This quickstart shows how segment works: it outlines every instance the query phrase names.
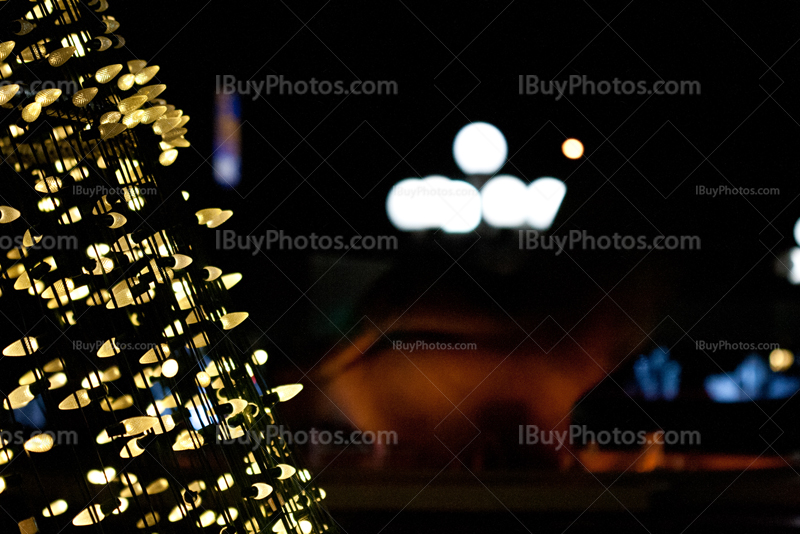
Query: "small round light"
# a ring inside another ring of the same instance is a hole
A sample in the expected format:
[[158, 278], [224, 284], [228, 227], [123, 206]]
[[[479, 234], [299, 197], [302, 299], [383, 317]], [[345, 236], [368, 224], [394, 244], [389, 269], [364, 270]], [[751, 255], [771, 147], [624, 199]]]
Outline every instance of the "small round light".
[[460, 169], [466, 174], [494, 174], [502, 167], [505, 162], [508, 152], [508, 148], [505, 138], [499, 129], [492, 125], [484, 122], [474, 122], [463, 127], [456, 136], [453, 146], [453, 152], [454, 158]]
[[258, 365], [262, 365], [266, 363], [268, 359], [268, 355], [266, 351], [259, 349], [254, 352], [253, 357], [254, 362]]
[[578, 139], [571, 138], [564, 141], [562, 145], [562, 151], [565, 156], [570, 159], [578, 159], [582, 156], [584, 152], [584, 148], [582, 143]]
[[777, 348], [772, 351], [769, 356], [769, 361], [771, 369], [776, 372], [781, 372], [790, 368], [794, 361], [793, 353], [786, 349]]
[[201, 387], [207, 387], [211, 384], [211, 379], [209, 375], [204, 371], [202, 371], [197, 373], [196, 377], [198, 382]]
[[163, 363], [162, 368], [162, 374], [167, 377], [171, 378], [175, 376], [179, 369], [179, 365], [177, 361], [173, 359], [169, 359]]

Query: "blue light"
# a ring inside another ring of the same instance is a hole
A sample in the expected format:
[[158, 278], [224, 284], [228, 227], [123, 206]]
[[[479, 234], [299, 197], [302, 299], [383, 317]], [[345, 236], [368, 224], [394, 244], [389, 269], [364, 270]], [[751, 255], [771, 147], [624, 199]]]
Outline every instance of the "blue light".
[[800, 378], [787, 376], [772, 371], [764, 359], [754, 352], [748, 356], [733, 372], [711, 375], [707, 377], [704, 384], [707, 394], [713, 401], [723, 403], [747, 402], [752, 400], [769, 399], [783, 399], [789, 397], [800, 389]]
[[641, 355], [634, 365], [634, 374], [640, 391], [646, 400], [650, 401], [661, 400], [672, 400], [677, 397], [680, 387], [681, 366], [678, 362], [670, 360], [669, 351], [661, 347], [656, 347], [649, 356]]
[[234, 93], [228, 94], [221, 93], [216, 96], [215, 107], [215, 122], [213, 156], [214, 179], [220, 185], [226, 188], [233, 188], [237, 186], [241, 179], [241, 108], [238, 94]]

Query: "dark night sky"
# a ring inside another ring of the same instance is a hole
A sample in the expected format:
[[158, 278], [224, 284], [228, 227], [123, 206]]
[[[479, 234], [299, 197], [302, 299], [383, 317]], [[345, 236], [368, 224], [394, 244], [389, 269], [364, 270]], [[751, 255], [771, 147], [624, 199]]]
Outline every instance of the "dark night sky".
[[[191, 190], [212, 205], [235, 210], [229, 227], [241, 234], [280, 230], [290, 234], [395, 234], [383, 210], [388, 189], [401, 178], [439, 173], [456, 178], [460, 174], [451, 156], [452, 137], [466, 122], [484, 120], [497, 125], [507, 137], [511, 159], [503, 170], [529, 180], [548, 174], [566, 180], [569, 192], [555, 224], [556, 232], [699, 235], [702, 251], [635, 253], [578, 253], [556, 259], [516, 250], [513, 237], [502, 246], [488, 238], [463, 256], [463, 265], [485, 265], [492, 254], [521, 261], [529, 279], [557, 285], [571, 306], [588, 308], [604, 291], [635, 292], [663, 318], [669, 315], [692, 338], [791, 342], [792, 320], [778, 325], [775, 310], [791, 288], [772, 273], [776, 257], [792, 245], [791, 228], [799, 213], [795, 150], [800, 112], [797, 98], [797, 6], [793, 3], [771, 4], [770, 9], [734, 6], [728, 3], [560, 2], [379, 2], [286, 4], [282, 2], [165, 4], [147, 1], [115, 7], [131, 52], [163, 66], [158, 78], [169, 86], [164, 96], [192, 116], [188, 138], [194, 143], [171, 169], [178, 183], [189, 177]], [[363, 313], [343, 279], [354, 276], [349, 260], [364, 260], [370, 268], [425, 264], [431, 274], [442, 272], [479, 237], [450, 240], [438, 233], [415, 243], [401, 235], [399, 252], [350, 253], [317, 283], [319, 265], [332, 265], [343, 254], [276, 251], [253, 257], [249, 251], [225, 253], [218, 262], [226, 270], [242, 270], [250, 286], [236, 296], [282, 351], [310, 365], [340, 337], [328, 318], [345, 333]], [[269, 74], [292, 80], [395, 80], [400, 94], [389, 96], [271, 95], [264, 99], [243, 95], [243, 181], [235, 193], [215, 186], [210, 165], [213, 91], [218, 74], [262, 81]], [[564, 80], [582, 74], [593, 80], [698, 80], [703, 94], [682, 96], [609, 95], [554, 97], [518, 94], [519, 74]], [[711, 198], [694, 194], [696, 186], [780, 187], [781, 195]], [[519, 287], [475, 266], [474, 277], [492, 285], [491, 298], [501, 306], [513, 307]], [[560, 155], [560, 141], [573, 136], [584, 141], [587, 157], [574, 163]], [[630, 271], [645, 274], [646, 283], [623, 277]], [[155, 12], [168, 24], [143, 22]], [[317, 325], [328, 335], [306, 336]], [[536, 282], [522, 292], [535, 299]], [[665, 333], [663, 343], [673, 343], [675, 333]]]

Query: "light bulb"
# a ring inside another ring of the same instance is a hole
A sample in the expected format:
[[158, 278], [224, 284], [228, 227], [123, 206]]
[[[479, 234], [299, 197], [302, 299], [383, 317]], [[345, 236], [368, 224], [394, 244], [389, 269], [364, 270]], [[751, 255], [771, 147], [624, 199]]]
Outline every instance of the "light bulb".
[[169, 378], [173, 377], [178, 373], [179, 365], [177, 361], [173, 359], [169, 359], [162, 364], [162, 374]]
[[233, 210], [222, 210], [219, 214], [205, 225], [209, 228], [215, 228], [221, 225], [229, 219], [233, 214]]
[[140, 120], [142, 124], [151, 124], [163, 115], [167, 111], [166, 106], [152, 106], [152, 107], [145, 109]]
[[67, 501], [59, 499], [50, 503], [48, 507], [42, 510], [42, 515], [45, 517], [57, 516], [62, 514], [66, 512], [68, 508]]
[[23, 337], [4, 348], [3, 355], [8, 356], [25, 356], [34, 353], [39, 347], [38, 343], [35, 337]]
[[100, 124], [111, 124], [119, 122], [123, 115], [118, 111], [111, 111], [105, 113], [101, 116], [99, 120]]
[[126, 63], [131, 74], [134, 75], [138, 73], [147, 65], [147, 61], [143, 60], [136, 59], [134, 60], [130, 60]]
[[[179, 118], [170, 118], [162, 117], [156, 121], [153, 125], [153, 132], [157, 135], [162, 135], [176, 127], [180, 120]], [[147, 98], [143, 95], [139, 95], [140, 98]]]
[[137, 94], [147, 95], [148, 101], [152, 101], [166, 89], [166, 84], [155, 84], [153, 85], [147, 86], [140, 88]]
[[258, 365], [262, 365], [266, 363], [268, 359], [268, 355], [266, 351], [260, 349], [253, 352], [253, 358], [254, 362]]
[[201, 371], [196, 374], [196, 376], [198, 383], [201, 387], [207, 387], [211, 384], [211, 379], [207, 372]]
[[54, 177], [48, 177], [43, 179], [41, 178], [37, 179], [34, 185], [34, 189], [39, 192], [46, 193], [55, 193], [61, 188], [63, 184], [60, 178]]
[[97, 70], [95, 74], [95, 78], [97, 82], [103, 84], [107, 83], [113, 79], [123, 68], [121, 64], [113, 64], [101, 68]]
[[103, 470], [90, 470], [86, 476], [89, 483], [96, 485], [105, 485], [113, 480], [117, 473], [114, 467], [107, 467]]
[[198, 224], [205, 225], [222, 212], [222, 210], [218, 208], [209, 208], [198, 211], [195, 214], [198, 220]]
[[126, 114], [131, 113], [139, 108], [147, 101], [147, 97], [143, 95], [135, 95], [121, 101], [118, 106], [119, 112]]
[[149, 495], [154, 495], [166, 491], [169, 487], [169, 481], [165, 478], [159, 478], [146, 486], [145, 493]]
[[304, 385], [300, 384], [290, 384], [276, 387], [269, 391], [269, 393], [275, 393], [279, 396], [280, 402], [285, 402], [293, 398], [302, 391]]
[[276, 477], [279, 480], [283, 480], [291, 477], [296, 473], [296, 469], [292, 466], [287, 464], [279, 464], [274, 468], [280, 470]]
[[223, 330], [230, 330], [234, 328], [240, 324], [244, 321], [249, 317], [249, 313], [245, 312], [235, 312], [224, 315], [220, 320], [223, 326]]
[[[72, 98], [72, 102], [76, 107], [81, 108], [85, 107], [96, 96], [98, 92], [98, 88], [94, 87], [90, 87], [79, 90], [75, 93]], [[0, 94], [2, 91], [0, 89]]]
[[50, 434], [44, 433], [33, 436], [24, 443], [24, 449], [30, 452], [34, 452], [41, 453], [46, 452], [52, 449], [54, 445], [54, 437]]
[[62, 92], [60, 89], [46, 89], [39, 92], [35, 95], [35, 101], [39, 103], [44, 107], [48, 106], [57, 100], [61, 96]]
[[170, 149], [165, 151], [160, 154], [158, 158], [159, 162], [162, 166], [169, 166], [176, 161], [178, 154], [177, 149]]
[[234, 485], [234, 479], [230, 473], [227, 473], [219, 477], [217, 481], [217, 486], [220, 491], [224, 491], [230, 488]]
[[121, 123], [115, 123], [113, 124], [99, 124], [98, 129], [102, 140], [106, 140], [112, 138], [126, 130], [127, 127]]
[[77, 48], [73, 46], [62, 48], [54, 51], [47, 56], [48, 63], [54, 67], [59, 67], [66, 63], [74, 54]]
[[125, 74], [118, 79], [117, 85], [120, 90], [127, 91], [133, 87], [135, 78], [133, 74]]
[[260, 500], [265, 498], [271, 494], [273, 490], [271, 486], [265, 483], [260, 482], [252, 485], [257, 491], [256, 495], [253, 498], [256, 500]]
[[3, 85], [5, 86], [0, 87], [0, 105], [7, 103], [10, 99], [14, 97], [18, 91], [20, 86], [16, 84]]
[[156, 74], [160, 68], [159, 66], [149, 66], [142, 69], [137, 73], [135, 75], [135, 83], [139, 85], [143, 85], [149, 82]]
[[4, 61], [9, 55], [13, 50], [15, 43], [14, 41], [7, 41], [0, 44], [0, 61]]
[[584, 149], [583, 145], [578, 139], [571, 138], [564, 141], [562, 145], [562, 152], [567, 158], [572, 159], [579, 159], [583, 155]]
[[21, 214], [20, 211], [17, 210], [8, 206], [0, 206], [0, 223], [2, 224], [9, 223], [19, 218]]
[[29, 104], [24, 107], [22, 113], [22, 117], [25, 122], [32, 122], [38, 118], [42, 109], [42, 105], [38, 102], [34, 102]]
[[118, 21], [110, 19], [105, 19], [107, 20], [103, 20], [103, 22], [106, 27], [105, 33], [107, 34], [112, 33], [118, 29], [119, 29], [120, 25]]

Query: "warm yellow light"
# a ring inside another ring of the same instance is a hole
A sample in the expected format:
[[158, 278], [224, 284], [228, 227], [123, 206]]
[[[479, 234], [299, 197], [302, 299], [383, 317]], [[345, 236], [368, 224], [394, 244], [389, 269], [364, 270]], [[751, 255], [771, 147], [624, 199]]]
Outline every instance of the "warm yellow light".
[[5, 86], [0, 87], [0, 105], [7, 103], [10, 99], [14, 97], [18, 91], [20, 86], [16, 84], [3, 85]]
[[41, 112], [42, 106], [39, 102], [32, 102], [24, 107], [22, 113], [22, 117], [25, 122], [32, 122], [38, 118]]
[[188, 516], [186, 516], [185, 508], [180, 505], [173, 508], [168, 515], [168, 522], [176, 522]]
[[234, 483], [234, 479], [230, 473], [226, 473], [220, 477], [217, 481], [217, 486], [220, 491], [224, 491], [232, 487]]
[[68, 47], [62, 48], [54, 51], [47, 56], [48, 63], [54, 67], [60, 67], [65, 63], [72, 57], [76, 50], [76, 49], [73, 45]]
[[127, 65], [131, 74], [134, 75], [138, 73], [147, 65], [147, 61], [138, 59], [133, 60], [128, 60]]
[[166, 145], [166, 147], [170, 147], [183, 148], [191, 146], [190, 142], [182, 136], [172, 139], [167, 142], [162, 141], [159, 145]]
[[134, 80], [135, 78], [133, 74], [125, 74], [119, 78], [117, 84], [119, 89], [125, 91], [129, 90], [134, 84]]
[[277, 393], [281, 402], [285, 402], [291, 399], [301, 392], [303, 388], [303, 384], [291, 384], [287, 385], [284, 385], [274, 388], [269, 392], [273, 393]]
[[72, 100], [73, 105], [79, 108], [83, 108], [96, 96], [98, 92], [98, 88], [94, 87], [89, 87], [78, 91], [73, 95]]
[[73, 518], [72, 524], [76, 526], [88, 526], [93, 524], [97, 521], [102, 521], [105, 517], [98, 503], [84, 509], [77, 515]]
[[145, 491], [149, 495], [153, 495], [164, 492], [169, 488], [169, 484], [167, 478], [160, 478], [147, 485]]
[[60, 178], [54, 177], [47, 177], [43, 179], [41, 178], [37, 179], [34, 185], [34, 189], [39, 192], [46, 193], [52, 193], [56, 192], [61, 188], [63, 184]]
[[201, 514], [198, 522], [203, 528], [207, 527], [211, 525], [215, 522], [216, 518], [215, 512], [211, 510], [207, 510]]
[[111, 212], [107, 214], [112, 217], [112, 222], [108, 228], [115, 229], [119, 228], [125, 225], [127, 221], [126, 217], [121, 214], [115, 212]]
[[205, 269], [208, 273], [208, 276], [204, 279], [207, 281], [212, 281], [217, 279], [223, 274], [221, 269], [213, 266], [206, 266]]
[[116, 475], [116, 470], [112, 467], [106, 467], [103, 471], [99, 470], [90, 470], [87, 474], [87, 479], [89, 483], [97, 485], [104, 485], [108, 483], [113, 480]]
[[198, 219], [198, 224], [204, 225], [211, 221], [218, 215], [223, 211], [218, 208], [207, 208], [199, 211], [195, 213], [195, 214]]
[[266, 363], [268, 359], [268, 354], [266, 351], [259, 349], [254, 352], [253, 357], [253, 361], [258, 365], [262, 365]]
[[[162, 135], [168, 132], [177, 126], [180, 121], [180, 118], [170, 118], [162, 117], [156, 121], [153, 125], [153, 132], [157, 135]], [[143, 98], [146, 100], [147, 97], [143, 95], [139, 95], [139, 98]]]
[[147, 97], [143, 95], [135, 95], [121, 101], [118, 106], [119, 112], [126, 114], [131, 113], [139, 108], [147, 101]]
[[59, 405], [59, 410], [73, 410], [87, 406], [92, 403], [87, 390], [81, 389], [71, 394], [62, 401]]
[[215, 228], [221, 225], [229, 219], [233, 214], [233, 210], [223, 210], [209, 222], [205, 225], [209, 228]]
[[571, 138], [564, 141], [562, 145], [562, 151], [565, 156], [570, 159], [579, 159], [583, 155], [584, 149], [583, 145], [578, 139]]
[[123, 68], [121, 64], [113, 64], [101, 68], [97, 70], [95, 74], [95, 78], [98, 83], [104, 84], [112, 80]]
[[139, 85], [143, 85], [149, 82], [156, 74], [160, 70], [159, 66], [149, 66], [142, 69], [137, 73], [135, 75], [135, 83]]
[[173, 377], [178, 373], [179, 365], [177, 361], [173, 359], [169, 359], [163, 363], [162, 368], [162, 374], [169, 378]]
[[152, 527], [160, 521], [160, 515], [156, 512], [150, 512], [145, 515], [143, 519], [139, 519], [136, 524], [138, 529], [143, 529], [147, 527]]
[[110, 248], [108, 244], [102, 243], [98, 243], [88, 247], [86, 252], [88, 257], [96, 259], [103, 256], [109, 252]]
[[160, 154], [158, 158], [159, 162], [162, 166], [169, 166], [176, 161], [178, 154], [177, 149], [170, 149], [165, 151]]
[[105, 19], [107, 20], [103, 20], [103, 22], [106, 27], [105, 33], [107, 34], [115, 31], [120, 28], [120, 24], [118, 21], [111, 19]]
[[45, 517], [51, 517], [51, 509], [52, 511], [52, 516], [57, 516], [62, 514], [67, 511], [68, 505], [66, 501], [62, 500], [57, 500], [52, 502], [49, 506], [42, 511], [42, 515]]
[[280, 468], [280, 474], [275, 478], [282, 480], [289, 478], [295, 474], [297, 470], [293, 466], [286, 464], [279, 464], [275, 467]]
[[35, 337], [25, 337], [8, 345], [3, 351], [3, 355], [8, 356], [25, 356], [34, 353], [39, 347], [38, 343]]
[[249, 313], [245, 312], [235, 312], [224, 315], [220, 320], [222, 324], [224, 330], [230, 330], [234, 328], [240, 324], [248, 318]]
[[33, 436], [24, 443], [24, 449], [30, 452], [42, 453], [51, 450], [54, 445], [54, 437], [50, 434], [44, 433]]
[[162, 135], [162, 140], [165, 142], [170, 143], [172, 140], [180, 138], [188, 132], [188, 130], [184, 128], [179, 128], [173, 127], [166, 133]]
[[263, 483], [259, 482], [252, 485], [257, 491], [257, 495], [253, 499], [260, 500], [270, 495], [273, 489], [270, 485]]
[[793, 365], [794, 359], [793, 353], [786, 349], [781, 349], [779, 348], [772, 351], [769, 356], [769, 360], [770, 366], [773, 371], [780, 372], [787, 370]]
[[44, 107], [48, 106], [57, 100], [61, 96], [62, 92], [60, 89], [46, 89], [39, 92], [35, 95], [35, 101], [39, 103]]
[[138, 109], [129, 114], [124, 116], [121, 122], [126, 125], [129, 129], [134, 127], [140, 123], [141, 119], [144, 114], [144, 110]]
[[15, 43], [14, 41], [7, 41], [0, 44], [0, 61], [4, 61], [9, 55], [13, 50]]
[[166, 84], [155, 84], [153, 85], [147, 86], [140, 88], [137, 94], [147, 95], [148, 101], [152, 101], [166, 89]]
[[60, 200], [54, 197], [44, 197], [38, 201], [37, 205], [38, 209], [42, 212], [52, 212], [61, 204]]
[[100, 118], [100, 124], [111, 124], [119, 122], [122, 117], [121, 113], [117, 111], [111, 111], [103, 114]]
[[143, 124], [151, 124], [163, 115], [167, 110], [166, 106], [153, 106], [143, 110], [144, 112], [141, 117], [140, 122]]
[[211, 384], [211, 379], [207, 372], [201, 371], [202, 372], [198, 372], [196, 376], [198, 383], [201, 387], [207, 387]]

